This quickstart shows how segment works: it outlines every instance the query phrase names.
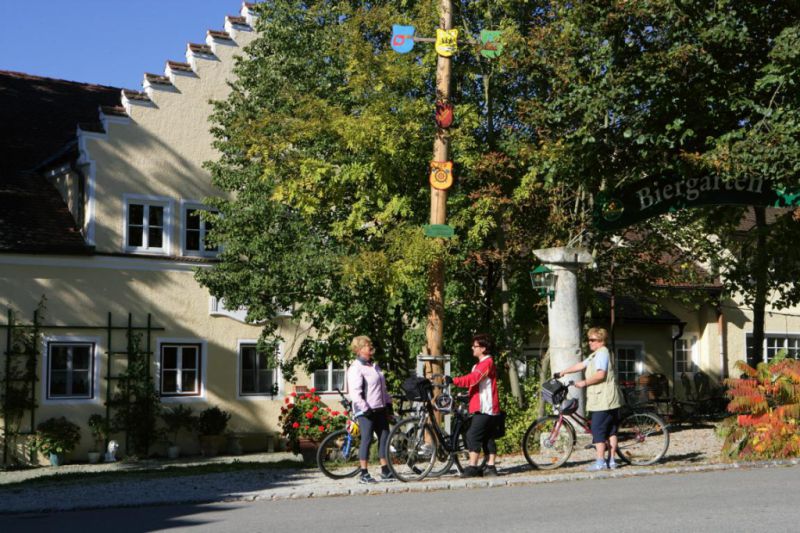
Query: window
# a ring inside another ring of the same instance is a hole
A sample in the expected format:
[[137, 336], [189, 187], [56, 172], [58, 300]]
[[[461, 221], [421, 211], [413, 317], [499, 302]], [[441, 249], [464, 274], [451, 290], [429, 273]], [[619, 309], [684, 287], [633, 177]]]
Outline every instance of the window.
[[125, 230], [124, 235], [126, 251], [140, 251], [152, 253], [169, 253], [169, 236], [170, 204], [168, 199], [149, 198], [132, 195], [125, 198]]
[[693, 373], [698, 371], [693, 355], [696, 341], [696, 337], [690, 338], [683, 338], [676, 340], [675, 349], [675, 370], [676, 374], [687, 373]]
[[[787, 358], [800, 359], [800, 334], [765, 334], [763, 353], [766, 361], [773, 359], [780, 351], [785, 350]], [[753, 341], [752, 334], [747, 333], [747, 342], [748, 360], [753, 353]]]
[[209, 220], [204, 220], [201, 213], [209, 211], [200, 204], [186, 204], [183, 208], [183, 255], [215, 256], [218, 251], [218, 246], [207, 243], [207, 235], [213, 228], [213, 222]]
[[276, 362], [277, 354], [271, 354], [257, 350], [256, 344], [241, 344], [239, 348], [239, 393], [243, 396], [274, 396], [278, 391], [278, 374]]
[[618, 345], [616, 351], [616, 367], [618, 383], [624, 386], [628, 384], [635, 384], [637, 379], [638, 371], [639, 349], [635, 347], [626, 347]]
[[337, 389], [345, 392], [346, 388], [345, 370], [341, 368], [334, 368], [333, 362], [329, 362], [326, 368], [315, 370], [313, 376], [313, 385], [318, 392], [333, 392]]
[[94, 355], [95, 347], [94, 343], [50, 342], [48, 346], [47, 387], [47, 399], [92, 399], [94, 395]]
[[167, 396], [199, 396], [201, 391], [200, 380], [201, 345], [197, 344], [165, 344], [161, 344], [161, 368], [160, 372], [161, 394]]

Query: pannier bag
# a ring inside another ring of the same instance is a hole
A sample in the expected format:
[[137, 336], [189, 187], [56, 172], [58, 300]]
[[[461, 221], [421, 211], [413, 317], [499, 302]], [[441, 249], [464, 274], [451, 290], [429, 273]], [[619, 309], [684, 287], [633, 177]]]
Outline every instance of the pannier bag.
[[406, 396], [409, 401], [421, 401], [432, 397], [432, 384], [427, 378], [412, 376], [405, 379], [402, 384], [401, 387]]
[[543, 400], [548, 403], [556, 406], [560, 405], [567, 395], [568, 387], [556, 379], [550, 379], [542, 384], [541, 391]]

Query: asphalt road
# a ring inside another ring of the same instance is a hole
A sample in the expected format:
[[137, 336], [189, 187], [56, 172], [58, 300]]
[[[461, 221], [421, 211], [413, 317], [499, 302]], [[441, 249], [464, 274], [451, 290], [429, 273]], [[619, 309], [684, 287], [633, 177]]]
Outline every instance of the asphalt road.
[[110, 509], [10, 516], [0, 516], [0, 530], [4, 533], [51, 531], [67, 532], [108, 531], [113, 533], [155, 531], [180, 531], [249, 532], [268, 531], [304, 533], [342, 531], [412, 532], [447, 531], [492, 533], [499, 531], [551, 532], [572, 531], [649, 532], [653, 531], [800, 532], [800, 466], [719, 471], [715, 472], [591, 480], [512, 487], [456, 490], [424, 493], [318, 498], [294, 500]]

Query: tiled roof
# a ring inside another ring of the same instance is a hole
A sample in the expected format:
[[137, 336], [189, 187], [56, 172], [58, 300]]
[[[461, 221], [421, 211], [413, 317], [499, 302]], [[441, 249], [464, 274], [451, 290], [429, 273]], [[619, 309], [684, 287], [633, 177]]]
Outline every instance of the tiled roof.
[[0, 178], [18, 171], [32, 169], [76, 138], [76, 127], [79, 122], [93, 122], [98, 120], [98, 107], [102, 105], [113, 106], [119, 105], [119, 88], [34, 76], [16, 72], [0, 71], [0, 155]]
[[231, 15], [229, 15], [225, 18], [232, 24], [242, 26], [249, 26], [245, 17], [241, 16]]
[[136, 91], [127, 89], [122, 89], [122, 93], [127, 99], [131, 100], [146, 101], [150, 101], [150, 99], [146, 93]]
[[119, 103], [120, 88], [110, 87], [35, 76], [16, 72], [0, 71], [0, 186], [0, 251], [69, 253], [84, 252], [88, 250], [72, 216], [57, 190], [45, 178], [33, 171], [47, 160], [66, 162], [77, 157], [76, 138], [78, 125], [85, 131], [102, 131], [98, 110], [100, 106], [116, 107]]
[[144, 73], [145, 80], [149, 83], [153, 84], [166, 85], [172, 85], [171, 81], [168, 77], [161, 75], [150, 73]]

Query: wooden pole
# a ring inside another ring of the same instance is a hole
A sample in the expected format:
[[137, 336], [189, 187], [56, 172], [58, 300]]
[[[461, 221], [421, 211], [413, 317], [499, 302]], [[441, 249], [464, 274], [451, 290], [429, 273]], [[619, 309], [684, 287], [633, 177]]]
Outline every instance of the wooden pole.
[[[437, 259], [432, 266], [429, 275], [428, 310], [428, 320], [426, 330], [427, 351], [430, 355], [437, 356], [443, 355], [444, 305], [445, 271], [443, 260]], [[446, 57], [439, 55], [437, 60], [436, 79], [436, 92], [437, 100], [449, 101], [451, 93], [451, 81], [452, 57]], [[446, 224], [446, 209], [447, 191], [437, 189], [431, 186], [430, 224]], [[448, 130], [438, 127], [433, 146], [433, 161], [444, 162], [448, 161], [450, 155], [449, 144], [450, 140]], [[444, 30], [452, 29], [453, 25], [452, 0], [440, 0], [440, 28]], [[444, 364], [440, 361], [434, 361], [426, 366], [426, 374], [437, 373], [444, 374]]]

